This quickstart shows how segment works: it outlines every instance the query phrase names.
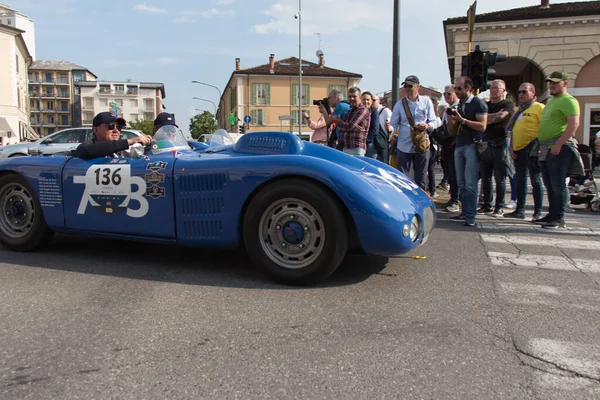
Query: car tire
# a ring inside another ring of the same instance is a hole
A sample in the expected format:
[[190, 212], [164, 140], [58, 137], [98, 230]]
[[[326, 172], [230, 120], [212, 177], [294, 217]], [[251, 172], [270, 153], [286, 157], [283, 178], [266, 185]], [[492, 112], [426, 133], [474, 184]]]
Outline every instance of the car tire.
[[345, 257], [348, 247], [348, 233], [347, 224], [339, 202], [327, 191], [316, 183], [300, 179], [286, 179], [268, 185], [255, 195], [247, 208], [243, 222], [243, 234], [246, 251], [253, 262], [263, 273], [278, 282], [290, 285], [310, 285], [323, 280], [335, 271]]
[[0, 177], [0, 243], [10, 250], [25, 252], [34, 250], [48, 243], [53, 236], [53, 232], [47, 225], [43, 215], [41, 205], [34, 190], [24, 177], [14, 174], [8, 174]]

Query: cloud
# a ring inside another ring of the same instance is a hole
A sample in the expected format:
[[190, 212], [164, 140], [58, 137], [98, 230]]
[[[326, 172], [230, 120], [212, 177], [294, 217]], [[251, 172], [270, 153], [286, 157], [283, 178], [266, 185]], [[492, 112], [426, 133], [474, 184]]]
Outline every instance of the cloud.
[[176, 23], [189, 23], [194, 22], [193, 18], [192, 20], [188, 15], [182, 15], [173, 20]]
[[152, 13], [166, 13], [168, 12], [164, 9], [143, 3], [144, 4], [138, 4], [134, 6], [134, 9], [141, 12]]
[[177, 13], [178, 17], [173, 22], [180, 23], [186, 23], [195, 22], [195, 20], [190, 17], [196, 16], [200, 16], [206, 18], [210, 18], [216, 16], [231, 16], [235, 15], [235, 10], [229, 10], [212, 8], [204, 11], [195, 10], [181, 11]]
[[233, 2], [233, 0], [217, 0], [216, 3], [218, 5], [225, 5], [232, 4]]
[[158, 58], [157, 60], [160, 64], [169, 65], [177, 64], [179, 61], [178, 59], [165, 57], [163, 58]]
[[236, 14], [234, 10], [219, 10], [215, 8], [205, 11], [201, 12], [200, 15], [204, 17], [208, 17], [224, 15], [228, 15], [232, 16]]

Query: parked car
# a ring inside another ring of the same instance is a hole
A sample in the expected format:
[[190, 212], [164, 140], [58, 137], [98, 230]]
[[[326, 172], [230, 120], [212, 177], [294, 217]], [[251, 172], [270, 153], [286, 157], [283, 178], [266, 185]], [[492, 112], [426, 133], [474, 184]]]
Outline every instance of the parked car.
[[[93, 135], [91, 127], [83, 127], [79, 128], [69, 128], [59, 131], [33, 142], [26, 142], [12, 145], [0, 146], [0, 159], [23, 156], [45, 154], [47, 155], [55, 153], [68, 151], [76, 148], [80, 143], [92, 140]], [[121, 138], [129, 138], [144, 134], [138, 130], [126, 129], [121, 132]]]
[[306, 142], [287, 132], [255, 132], [242, 135], [236, 142], [223, 130], [212, 135], [210, 143], [188, 142], [181, 131], [172, 126], [165, 126], [156, 133], [147, 153], [138, 158], [100, 158], [88, 160], [62, 155], [12, 158], [0, 161], [0, 244], [15, 251], [32, 251], [48, 243], [55, 232], [173, 244], [192, 247], [225, 248], [244, 247], [254, 264], [267, 275], [280, 282], [297, 285], [319, 282], [336, 270], [350, 249], [382, 256], [393, 256], [405, 253], [426, 241], [435, 224], [435, 207], [431, 198], [404, 174], [372, 158], [354, 157], [328, 147]]

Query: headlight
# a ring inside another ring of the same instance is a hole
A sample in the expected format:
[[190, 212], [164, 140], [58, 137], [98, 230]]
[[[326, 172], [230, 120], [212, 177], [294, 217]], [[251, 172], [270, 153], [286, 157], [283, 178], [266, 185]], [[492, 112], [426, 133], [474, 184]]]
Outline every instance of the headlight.
[[410, 239], [414, 242], [416, 241], [421, 231], [421, 223], [419, 218], [418, 215], [414, 215], [412, 219], [410, 229]]
[[427, 236], [433, 230], [435, 222], [435, 212], [433, 208], [434, 207], [428, 207], [423, 210], [424, 228], [424, 235]]

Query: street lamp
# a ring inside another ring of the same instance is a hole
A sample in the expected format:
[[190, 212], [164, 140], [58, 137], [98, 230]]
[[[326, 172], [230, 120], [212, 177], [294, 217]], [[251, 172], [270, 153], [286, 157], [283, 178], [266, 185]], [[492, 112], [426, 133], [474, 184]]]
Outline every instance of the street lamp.
[[[220, 102], [222, 98], [222, 93], [220, 89], [216, 86], [203, 82], [195, 80], [194, 80], [190, 82], [193, 83], [204, 85], [207, 86], [214, 88], [218, 91], [220, 97], [219, 98], [219, 106], [220, 106]], [[216, 107], [217, 110], [220, 109], [220, 108], [221, 107]], [[215, 112], [215, 118], [216, 116], [216, 110]]]
[[301, 54], [302, 44], [302, 21], [301, 0], [298, 0], [298, 13], [297, 13], [299, 25], [299, 64], [298, 68], [299, 68], [298, 72], [299, 76], [299, 97], [298, 101], [299, 105], [298, 119], [299, 129], [299, 138], [301, 138], [302, 124], [302, 103], [303, 99], [302, 94], [303, 89], [302, 82], [302, 58]]

